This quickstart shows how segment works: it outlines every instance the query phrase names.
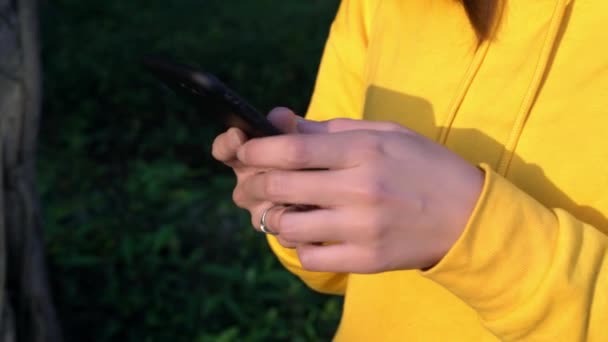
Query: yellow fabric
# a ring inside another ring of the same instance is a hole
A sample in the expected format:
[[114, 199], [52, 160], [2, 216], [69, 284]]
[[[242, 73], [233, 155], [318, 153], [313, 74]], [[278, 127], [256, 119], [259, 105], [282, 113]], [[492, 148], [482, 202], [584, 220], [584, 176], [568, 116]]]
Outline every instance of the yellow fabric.
[[443, 144], [472, 163], [484, 168], [486, 176], [483, 192], [463, 235], [441, 262], [429, 271], [402, 271], [371, 275], [303, 272], [296, 254], [269, 238], [273, 250], [288, 269], [317, 291], [345, 294], [344, 313], [335, 341], [485, 341], [508, 340], [545, 341], [608, 341], [608, 218], [608, 29], [608, 3], [604, 0], [508, 0], [496, 38], [480, 45], [458, 0], [344, 0], [331, 30], [307, 117], [319, 121], [339, 117], [397, 122]]

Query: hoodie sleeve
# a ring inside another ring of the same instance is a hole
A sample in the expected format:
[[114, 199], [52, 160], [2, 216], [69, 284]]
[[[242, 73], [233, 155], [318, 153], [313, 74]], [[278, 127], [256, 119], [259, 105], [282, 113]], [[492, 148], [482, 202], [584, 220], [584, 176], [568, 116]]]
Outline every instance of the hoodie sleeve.
[[439, 264], [422, 274], [446, 288], [466, 302], [478, 312], [486, 327], [502, 340], [551, 341], [608, 341], [608, 330], [604, 327], [608, 319], [608, 237], [596, 228], [582, 222], [563, 210], [547, 208], [490, 169], [487, 165], [481, 165], [487, 174], [482, 194], [462, 236]]
[[[306, 115], [307, 119], [319, 121], [329, 120], [337, 117], [357, 119], [361, 118], [365, 92], [364, 75], [364, 69], [370, 23], [377, 0], [343, 0], [332, 24], [319, 69], [313, 95]], [[320, 292], [334, 294], [343, 294], [345, 290], [348, 274], [310, 272], [303, 270], [295, 250], [287, 249], [281, 246], [275, 237], [268, 236], [268, 240], [273, 251], [286, 268], [300, 278], [311, 288]]]

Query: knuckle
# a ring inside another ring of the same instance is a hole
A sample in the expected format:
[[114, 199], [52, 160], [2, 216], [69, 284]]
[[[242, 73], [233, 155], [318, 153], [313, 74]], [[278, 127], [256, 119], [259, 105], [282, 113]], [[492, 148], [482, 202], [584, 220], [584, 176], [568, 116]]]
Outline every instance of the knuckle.
[[389, 196], [389, 192], [385, 183], [375, 172], [371, 172], [368, 176], [362, 178], [357, 189], [364, 202], [373, 205], [380, 204], [384, 202]]
[[368, 229], [369, 235], [376, 240], [384, 236], [386, 221], [385, 217], [377, 212], [372, 213], [374, 214], [369, 214], [365, 222]]
[[376, 247], [372, 247], [374, 248], [369, 249], [366, 257], [367, 261], [367, 273], [375, 273], [382, 272], [387, 270], [387, 261], [386, 256], [382, 248]]
[[280, 235], [276, 237], [279, 243], [282, 246], [289, 249], [293, 249], [296, 248], [297, 244], [290, 241], [286, 238]]
[[295, 168], [302, 168], [306, 167], [309, 163], [311, 156], [311, 152], [308, 148], [304, 141], [298, 139], [294, 139], [289, 141], [286, 145], [286, 151], [287, 149], [286, 158], [286, 162], [291, 166]]
[[381, 126], [381, 129], [386, 131], [390, 131], [397, 132], [403, 131], [403, 127], [400, 125], [394, 122], [389, 122], [383, 122]]
[[262, 179], [263, 185], [262, 189], [264, 197], [269, 200], [276, 199], [280, 199], [286, 190], [285, 179], [284, 175], [280, 172], [272, 171], [274, 172], [268, 172], [264, 174]]
[[387, 192], [385, 187], [382, 181], [377, 179], [368, 182], [366, 189], [367, 197], [368, 201], [373, 204], [383, 203], [387, 197]]
[[334, 119], [326, 121], [326, 125], [329, 131], [339, 131], [347, 128], [351, 122], [353, 120], [342, 118], [338, 118], [340, 119]]
[[310, 271], [314, 271], [315, 269], [316, 264], [313, 258], [311, 258], [310, 254], [302, 251], [298, 250], [298, 256], [301, 264], [304, 269]]
[[297, 231], [288, 226], [283, 225], [285, 224], [279, 223], [281, 227], [281, 235], [285, 240], [292, 241], [297, 241], [299, 238]]
[[368, 131], [363, 133], [358, 140], [360, 145], [359, 150], [362, 155], [367, 158], [374, 159], [379, 157], [383, 155], [385, 151], [384, 142], [382, 138], [378, 132], [372, 131]]
[[364, 239], [367, 241], [383, 241], [387, 233], [390, 223], [387, 217], [382, 212], [378, 211], [371, 211], [371, 213], [367, 214], [361, 223], [364, 227], [365, 235]]
[[235, 204], [240, 208], [245, 208], [246, 201], [246, 197], [244, 193], [241, 188], [238, 186], [233, 190], [232, 195], [232, 199]]

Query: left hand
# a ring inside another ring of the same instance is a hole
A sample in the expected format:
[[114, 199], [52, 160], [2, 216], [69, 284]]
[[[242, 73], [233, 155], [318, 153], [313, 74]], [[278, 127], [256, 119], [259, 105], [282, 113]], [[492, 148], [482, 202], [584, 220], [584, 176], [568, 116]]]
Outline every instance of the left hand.
[[271, 202], [309, 205], [317, 208], [309, 211], [283, 210], [270, 210], [266, 221], [271, 229], [279, 234], [279, 240], [287, 247], [296, 247], [299, 258], [304, 268], [311, 271], [362, 273], [375, 273], [394, 270], [430, 268], [440, 261], [462, 233], [477, 201], [483, 185], [483, 172], [442, 146], [397, 124], [389, 123], [338, 119], [325, 122], [301, 121], [297, 129], [304, 134], [291, 134], [250, 140], [239, 148], [237, 155], [240, 162], [248, 166], [272, 170], [251, 177], [236, 189], [248, 197]]

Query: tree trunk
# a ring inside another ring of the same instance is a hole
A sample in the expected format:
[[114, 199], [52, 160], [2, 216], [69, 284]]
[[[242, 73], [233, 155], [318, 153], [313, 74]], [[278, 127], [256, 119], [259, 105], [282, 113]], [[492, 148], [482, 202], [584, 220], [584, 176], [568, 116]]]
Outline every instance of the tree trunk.
[[5, 341], [60, 341], [60, 329], [52, 303], [45, 266], [39, 201], [36, 186], [35, 156], [41, 101], [41, 77], [39, 53], [37, 0], [0, 0], [0, 286], [0, 340]]

